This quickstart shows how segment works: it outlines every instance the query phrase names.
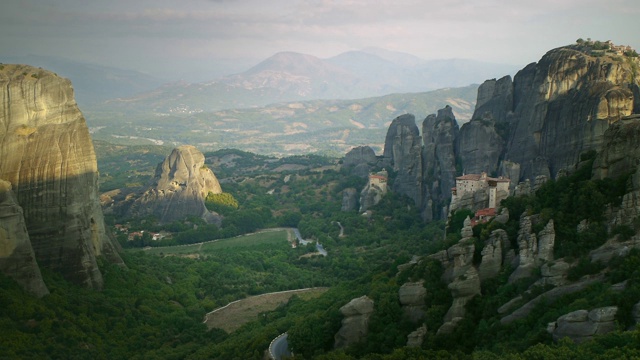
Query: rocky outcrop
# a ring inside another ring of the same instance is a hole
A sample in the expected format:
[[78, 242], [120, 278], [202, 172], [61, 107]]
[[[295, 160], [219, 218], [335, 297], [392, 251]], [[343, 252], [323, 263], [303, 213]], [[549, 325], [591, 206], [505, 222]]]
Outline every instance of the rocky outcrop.
[[518, 234], [518, 264], [516, 270], [509, 276], [509, 282], [513, 282], [517, 280], [531, 276], [534, 269], [543, 263], [553, 260], [553, 249], [555, 241], [555, 234], [553, 220], [550, 220], [542, 231], [536, 236], [532, 230], [532, 216], [528, 216], [524, 212], [520, 220], [520, 228]]
[[3, 65], [0, 71], [0, 100], [2, 109], [0, 119], [0, 177], [10, 182], [18, 205], [23, 208], [24, 220], [38, 265], [60, 273], [68, 280], [99, 290], [103, 284], [102, 276], [96, 262], [96, 256], [105, 255], [111, 261], [122, 262], [114, 246], [106, 234], [98, 196], [98, 173], [95, 153], [86, 123], [74, 99], [73, 89], [69, 81], [45, 70], [22, 65]]
[[340, 308], [340, 311], [344, 317], [341, 328], [335, 336], [334, 349], [343, 348], [359, 342], [365, 339], [368, 333], [368, 327], [369, 319], [374, 310], [374, 302], [366, 296], [364, 296], [351, 300], [350, 302]]
[[405, 114], [400, 116], [393, 120], [389, 128], [386, 136], [383, 157], [383, 162], [385, 166], [390, 166], [396, 174], [395, 180], [391, 186], [392, 191], [407, 196], [412, 199], [419, 208], [421, 208], [424, 200], [422, 181], [422, 160], [421, 158], [422, 146], [418, 128], [415, 122], [415, 117], [410, 114]]
[[448, 249], [429, 256], [431, 258], [440, 261], [445, 269], [442, 276], [442, 280], [447, 284], [453, 298], [453, 303], [444, 317], [443, 324], [437, 331], [438, 334], [447, 334], [452, 332], [455, 328], [459, 321], [463, 319], [465, 315], [465, 306], [474, 296], [479, 295], [481, 291], [479, 273], [473, 265], [473, 258], [475, 247], [472, 236], [473, 236], [470, 219], [466, 217], [463, 228], [461, 231], [462, 238], [459, 242]]
[[364, 212], [379, 203], [388, 190], [387, 180], [388, 178], [388, 174], [386, 169], [375, 174], [371, 174], [368, 181], [366, 185], [363, 189], [360, 195], [360, 205], [359, 212]]
[[571, 169], [578, 161], [581, 153], [598, 148], [602, 143], [604, 133], [611, 124], [632, 113], [634, 106], [634, 96], [628, 85], [638, 81], [639, 76], [628, 62], [609, 56], [593, 57], [569, 47], [550, 50], [537, 64], [531, 64], [516, 74], [514, 81], [513, 102], [513, 116], [510, 121], [511, 127], [510, 139], [506, 149], [505, 159], [520, 165], [520, 179], [527, 178], [534, 180], [536, 175], [546, 175], [554, 178], [561, 169]]
[[472, 119], [489, 119], [500, 122], [506, 122], [513, 109], [513, 99], [514, 93], [513, 83], [510, 76], [505, 76], [498, 80], [494, 79], [486, 80], [478, 89], [476, 105]]
[[554, 341], [567, 337], [576, 343], [581, 343], [591, 339], [595, 336], [609, 333], [616, 330], [615, 316], [618, 310], [617, 306], [610, 306], [608, 307], [598, 308], [590, 311], [584, 310], [577, 310], [559, 317], [556, 322], [549, 324], [548, 331], [552, 334]]
[[424, 167], [423, 173], [425, 192], [432, 204], [432, 217], [422, 216], [427, 220], [445, 218], [449, 215], [447, 210], [442, 211], [451, 197], [451, 188], [455, 186], [456, 168], [456, 144], [459, 128], [451, 107], [447, 106], [437, 111], [437, 115], [433, 114], [426, 117], [422, 125], [422, 137], [424, 148], [422, 154]]
[[568, 283], [567, 276], [569, 270], [571, 266], [563, 260], [559, 260], [548, 263], [543, 264], [540, 268], [541, 272], [541, 278], [538, 282], [542, 285], [562, 286]]
[[463, 173], [470, 174], [479, 174], [483, 172], [492, 173], [497, 172], [499, 165], [499, 160], [504, 148], [504, 139], [496, 132], [495, 123], [492, 119], [475, 119], [463, 125], [459, 133], [457, 140], [457, 149], [458, 155], [464, 166]]
[[[417, 130], [413, 126], [414, 120], [411, 115], [403, 115], [392, 122], [385, 141], [384, 161], [399, 173], [392, 189], [413, 199], [427, 222], [449, 216], [448, 206], [456, 174], [490, 172], [511, 179], [510, 190], [523, 181], [528, 181], [517, 190], [519, 194], [531, 193], [548, 179], [553, 179], [574, 169], [582, 154], [591, 150], [598, 150], [606, 141], [611, 144], [595, 165], [600, 177], [612, 176], [635, 166], [632, 159], [623, 157], [625, 147], [638, 141], [640, 125], [624, 127], [610, 133], [610, 139], [605, 139], [605, 131], [614, 124], [639, 123], [640, 115], [633, 112], [640, 108], [639, 90], [640, 74], [633, 69], [638, 67], [638, 61], [606, 55], [594, 57], [571, 46], [550, 50], [539, 62], [530, 64], [517, 73], [513, 80], [508, 76], [487, 81], [479, 87], [475, 111], [472, 120], [459, 129], [450, 107], [439, 110], [437, 115], [429, 115], [422, 124], [422, 155], [418, 156]], [[481, 207], [482, 199], [470, 196], [459, 198], [472, 208]], [[416, 175], [422, 163], [422, 176]]]
[[426, 335], [427, 331], [427, 326], [423, 324], [421, 327], [414, 331], [409, 334], [408, 333], [406, 346], [409, 347], [421, 347], [423, 342], [424, 342], [424, 336]]
[[636, 160], [640, 158], [640, 149], [636, 146], [640, 141], [640, 118], [626, 118], [611, 125], [604, 135], [602, 148], [595, 158], [593, 165], [593, 179], [616, 178], [627, 173], [638, 165]]
[[371, 167], [377, 165], [377, 158], [373, 149], [368, 146], [359, 146], [350, 150], [344, 157], [342, 167], [347, 169], [354, 175], [362, 177], [367, 177], [370, 172]]
[[13, 279], [27, 291], [41, 298], [49, 292], [42, 278], [31, 244], [25, 223], [22, 209], [17, 203], [9, 182], [0, 179], [0, 271]]
[[204, 165], [204, 155], [193, 146], [183, 145], [173, 150], [171, 154], [157, 167], [155, 175], [148, 190], [143, 193], [132, 205], [129, 211], [130, 216], [141, 216], [154, 215], [162, 224], [182, 220], [189, 216], [200, 217], [209, 222], [216, 222], [215, 216], [206, 209], [204, 201], [208, 193], [218, 194], [222, 193], [221, 186], [212, 171]]
[[424, 312], [423, 308], [425, 304], [425, 298], [427, 293], [422, 281], [418, 282], [412, 282], [403, 284], [399, 290], [399, 300], [405, 313], [410, 320], [415, 323], [424, 317]]
[[508, 250], [510, 246], [508, 236], [505, 230], [498, 229], [491, 232], [489, 239], [487, 239], [481, 252], [482, 259], [478, 269], [479, 276], [481, 281], [497, 276], [502, 269], [503, 255], [503, 249]]
[[357, 210], [358, 208], [357, 190], [354, 188], [347, 188], [343, 190], [343, 197], [342, 202], [341, 211], [350, 211]]
[[[554, 288], [534, 298], [507, 315], [501, 318], [500, 323], [504, 325], [510, 324], [514, 321], [527, 317], [535, 307], [544, 302], [548, 304], [552, 304], [564, 296], [582, 291], [594, 283], [600, 282], [604, 279], [601, 277], [591, 277], [578, 282]], [[506, 309], [500, 308], [504, 311], [498, 311], [502, 314], [509, 312], [519, 300], [513, 303], [508, 307], [505, 306]]]

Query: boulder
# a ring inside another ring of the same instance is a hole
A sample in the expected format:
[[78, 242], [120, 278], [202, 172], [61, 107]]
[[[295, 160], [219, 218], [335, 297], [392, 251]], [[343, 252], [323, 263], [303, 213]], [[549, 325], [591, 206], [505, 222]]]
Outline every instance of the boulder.
[[406, 315], [413, 323], [417, 322], [424, 317], [424, 312], [425, 298], [427, 293], [422, 281], [418, 282], [412, 282], [403, 284], [399, 290], [399, 300]]
[[370, 316], [374, 310], [374, 302], [366, 296], [364, 296], [351, 300], [350, 302], [340, 308], [340, 311], [344, 317], [341, 328], [335, 336], [334, 349], [343, 348], [359, 342], [365, 339], [368, 333], [368, 324]]
[[424, 323], [421, 327], [414, 331], [410, 333], [407, 337], [407, 342], [406, 346], [409, 347], [421, 347], [424, 340], [424, 336], [425, 336], [427, 332], [427, 328], [425, 324]]
[[576, 343], [580, 343], [591, 339], [596, 335], [602, 335], [614, 331], [616, 328], [615, 318], [618, 308], [613, 305], [608, 307], [598, 308], [590, 311], [584, 310], [578, 310], [564, 315], [558, 318], [554, 327], [553, 323], [548, 327], [555, 341], [567, 337]]

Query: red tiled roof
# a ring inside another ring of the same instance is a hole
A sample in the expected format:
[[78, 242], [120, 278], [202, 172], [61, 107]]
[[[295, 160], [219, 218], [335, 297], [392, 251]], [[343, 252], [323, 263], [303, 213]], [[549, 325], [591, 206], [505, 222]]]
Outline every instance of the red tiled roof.
[[495, 216], [496, 214], [496, 209], [494, 208], [484, 208], [486, 209], [481, 209], [477, 211], [476, 211], [475, 215], [476, 217], [483, 216]]

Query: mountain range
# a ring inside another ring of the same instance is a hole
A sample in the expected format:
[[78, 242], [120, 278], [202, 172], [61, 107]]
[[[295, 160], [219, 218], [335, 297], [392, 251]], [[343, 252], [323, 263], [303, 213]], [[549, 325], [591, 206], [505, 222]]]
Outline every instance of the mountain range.
[[514, 72], [519, 68], [513, 65], [490, 63], [464, 59], [424, 60], [413, 55], [376, 48], [367, 48], [357, 51], [349, 51], [330, 58], [322, 59], [311, 55], [292, 52], [279, 52], [245, 71], [211, 80], [193, 83], [182, 80], [169, 82], [137, 71], [86, 63], [60, 58], [29, 55], [17, 57], [0, 56], [0, 63], [20, 63], [48, 69], [71, 80], [77, 93], [76, 99], [83, 109], [119, 109], [128, 111], [163, 112], [180, 109], [194, 112], [262, 106], [279, 102], [321, 99], [352, 99], [386, 95], [392, 93], [423, 92], [442, 88], [466, 86], [472, 84], [478, 84], [487, 79]]
[[197, 83], [178, 82], [164, 85], [154, 90], [131, 97], [108, 102], [107, 107], [119, 109], [160, 112], [178, 111], [203, 112], [235, 108], [244, 108], [269, 105], [273, 103], [317, 99], [350, 99], [379, 96], [396, 93], [422, 92], [441, 88], [466, 86], [517, 70], [515, 66], [459, 59], [441, 60], [422, 60], [412, 55], [371, 48], [360, 51], [350, 51], [328, 59], [322, 59], [311, 55], [292, 52], [279, 52], [244, 72], [223, 77], [213, 81]]

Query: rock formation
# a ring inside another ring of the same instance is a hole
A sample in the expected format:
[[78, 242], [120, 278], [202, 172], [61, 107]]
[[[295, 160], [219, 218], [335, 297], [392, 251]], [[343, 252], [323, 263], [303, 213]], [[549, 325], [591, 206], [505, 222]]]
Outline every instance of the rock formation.
[[149, 189], [140, 196], [131, 206], [129, 213], [138, 216], [155, 215], [160, 222], [165, 223], [182, 220], [189, 216], [200, 217], [209, 222], [216, 222], [215, 216], [206, 209], [204, 201], [209, 192], [216, 194], [222, 193], [219, 182], [211, 170], [204, 165], [204, 155], [193, 146], [183, 145], [173, 150], [157, 168]]
[[418, 128], [415, 122], [415, 117], [410, 114], [405, 114], [394, 119], [389, 128], [386, 136], [383, 157], [383, 164], [392, 168], [397, 174], [392, 186], [392, 191], [405, 195], [412, 199], [419, 208], [422, 208], [423, 198], [422, 173], [422, 160], [421, 158], [422, 146]]
[[461, 161], [464, 165], [463, 172], [467, 174], [479, 174], [483, 172], [492, 173], [497, 173], [499, 166], [499, 160], [503, 151], [505, 140], [497, 133], [495, 122], [490, 119], [474, 119], [462, 126], [457, 139], [457, 150]]
[[602, 335], [616, 330], [615, 316], [618, 310], [617, 306], [610, 306], [608, 307], [598, 308], [590, 311], [584, 310], [577, 310], [559, 317], [556, 322], [549, 324], [548, 331], [553, 335], [553, 339], [556, 341], [566, 337], [570, 338], [574, 343], [580, 343], [591, 339], [596, 335]]
[[545, 262], [553, 260], [553, 249], [555, 241], [555, 233], [553, 225], [553, 220], [550, 220], [542, 231], [536, 236], [532, 230], [532, 225], [533, 217], [523, 213], [520, 220], [520, 228], [518, 234], [518, 264], [516, 270], [509, 276], [509, 282], [513, 282], [519, 279], [531, 276], [533, 269]]
[[368, 146], [360, 146], [352, 149], [345, 155], [342, 166], [345, 168], [350, 170], [351, 174], [362, 177], [366, 177], [369, 175], [371, 168], [377, 164], [377, 158], [373, 149]]
[[489, 239], [487, 239], [481, 252], [482, 258], [481, 262], [478, 268], [478, 273], [481, 281], [497, 276], [502, 269], [503, 257], [503, 249], [508, 250], [510, 246], [508, 236], [505, 230], [498, 229], [491, 232]]
[[341, 211], [350, 211], [357, 210], [358, 208], [357, 190], [354, 188], [347, 188], [343, 190], [343, 198], [342, 202]]
[[537, 175], [545, 175], [553, 177], [562, 169], [571, 169], [578, 161], [581, 153], [598, 148], [602, 143], [604, 132], [610, 125], [631, 114], [634, 108], [634, 94], [629, 88], [629, 84], [638, 82], [640, 76], [634, 72], [633, 67], [629, 62], [609, 56], [594, 57], [569, 47], [550, 50], [537, 64], [531, 64], [516, 74], [513, 83], [513, 118], [509, 120], [511, 127], [510, 139], [506, 149], [505, 159], [521, 165], [520, 175], [533, 181]]
[[637, 160], [640, 159], [640, 149], [636, 146], [640, 141], [640, 116], [631, 118], [623, 118], [623, 120], [614, 124], [605, 132], [601, 151], [596, 156], [593, 166], [593, 179], [615, 178], [628, 173], [630, 169], [634, 169], [638, 165]]
[[368, 325], [370, 316], [374, 310], [374, 302], [366, 296], [364, 296], [351, 300], [350, 302], [340, 308], [340, 311], [344, 317], [341, 328], [335, 336], [334, 348], [343, 348], [359, 342], [365, 339], [368, 333]]
[[387, 193], [388, 189], [387, 183], [388, 175], [387, 171], [383, 170], [375, 174], [370, 174], [369, 179], [365, 187], [362, 191], [360, 197], [360, 206], [359, 211], [363, 213], [380, 202], [383, 196]]
[[415, 323], [416, 322], [423, 318], [424, 314], [425, 297], [427, 293], [422, 281], [418, 282], [412, 282], [403, 284], [399, 290], [399, 300], [405, 313], [410, 320]]
[[423, 216], [426, 220], [446, 218], [448, 214], [444, 209], [451, 196], [451, 188], [455, 186], [456, 166], [456, 140], [459, 129], [451, 107], [447, 106], [437, 111], [437, 115], [428, 115], [422, 123], [422, 134], [424, 146], [422, 155], [424, 165], [423, 174], [425, 190], [425, 194], [431, 202], [433, 209], [426, 207]]
[[16, 199], [11, 189], [10, 183], [0, 179], [0, 271], [12, 278], [26, 290], [31, 293], [39, 297], [43, 296], [49, 293], [49, 292], [42, 278], [40, 270], [36, 261], [24, 220], [22, 208], [17, 204]]
[[480, 278], [476, 269], [473, 265], [473, 258], [475, 247], [472, 236], [473, 234], [471, 227], [470, 220], [468, 216], [464, 223], [464, 227], [461, 231], [462, 238], [459, 242], [448, 249], [429, 256], [431, 258], [439, 261], [443, 264], [444, 270], [442, 280], [447, 283], [453, 298], [453, 303], [444, 317], [443, 324], [438, 330], [438, 334], [448, 334], [454, 330], [458, 322], [464, 318], [465, 314], [465, 306], [469, 300], [480, 293]]
[[472, 119], [484, 119], [497, 120], [503, 122], [507, 122], [509, 116], [513, 110], [513, 83], [510, 76], [505, 76], [499, 80], [493, 79], [485, 81], [478, 89], [476, 105]]
[[406, 346], [409, 347], [421, 347], [423, 342], [424, 342], [424, 336], [426, 335], [427, 331], [427, 326], [424, 324], [416, 330], [409, 334], [408, 333]]
[[95, 154], [85, 120], [75, 102], [71, 82], [48, 71], [23, 65], [2, 65], [0, 71], [0, 98], [2, 109], [0, 116], [0, 177], [10, 182], [18, 205], [23, 208], [24, 220], [38, 265], [59, 272], [67, 279], [79, 284], [98, 289], [102, 287], [103, 281], [95, 256], [106, 255], [110, 261], [122, 262], [106, 233], [97, 191], [98, 172]]
[[[640, 125], [635, 128], [620, 125], [620, 130], [609, 135], [611, 140], [605, 139], [605, 131], [614, 124], [639, 123], [640, 97], [640, 74], [636, 70], [639, 61], [606, 55], [594, 57], [575, 47], [568, 46], [549, 51], [536, 63], [530, 64], [518, 72], [512, 81], [510, 76], [489, 80], [479, 87], [475, 111], [472, 120], [459, 129], [450, 107], [439, 110], [437, 115], [429, 115], [422, 124], [422, 152], [418, 155], [420, 146], [413, 116], [408, 114], [394, 119], [385, 138], [384, 163], [398, 173], [391, 190], [414, 200], [426, 221], [445, 218], [449, 215], [447, 207], [457, 174], [487, 172], [511, 179], [511, 190], [522, 181], [530, 181], [519, 189], [519, 193], [534, 191], [547, 179], [553, 179], [574, 169], [582, 153], [599, 149], [604, 142], [610, 142], [610, 147], [596, 165], [600, 177], [613, 176], [628, 167], [630, 159], [622, 159], [620, 150], [637, 139]], [[469, 195], [464, 201], [472, 205], [480, 206], [481, 201]], [[422, 175], [417, 174], [422, 167]]]

